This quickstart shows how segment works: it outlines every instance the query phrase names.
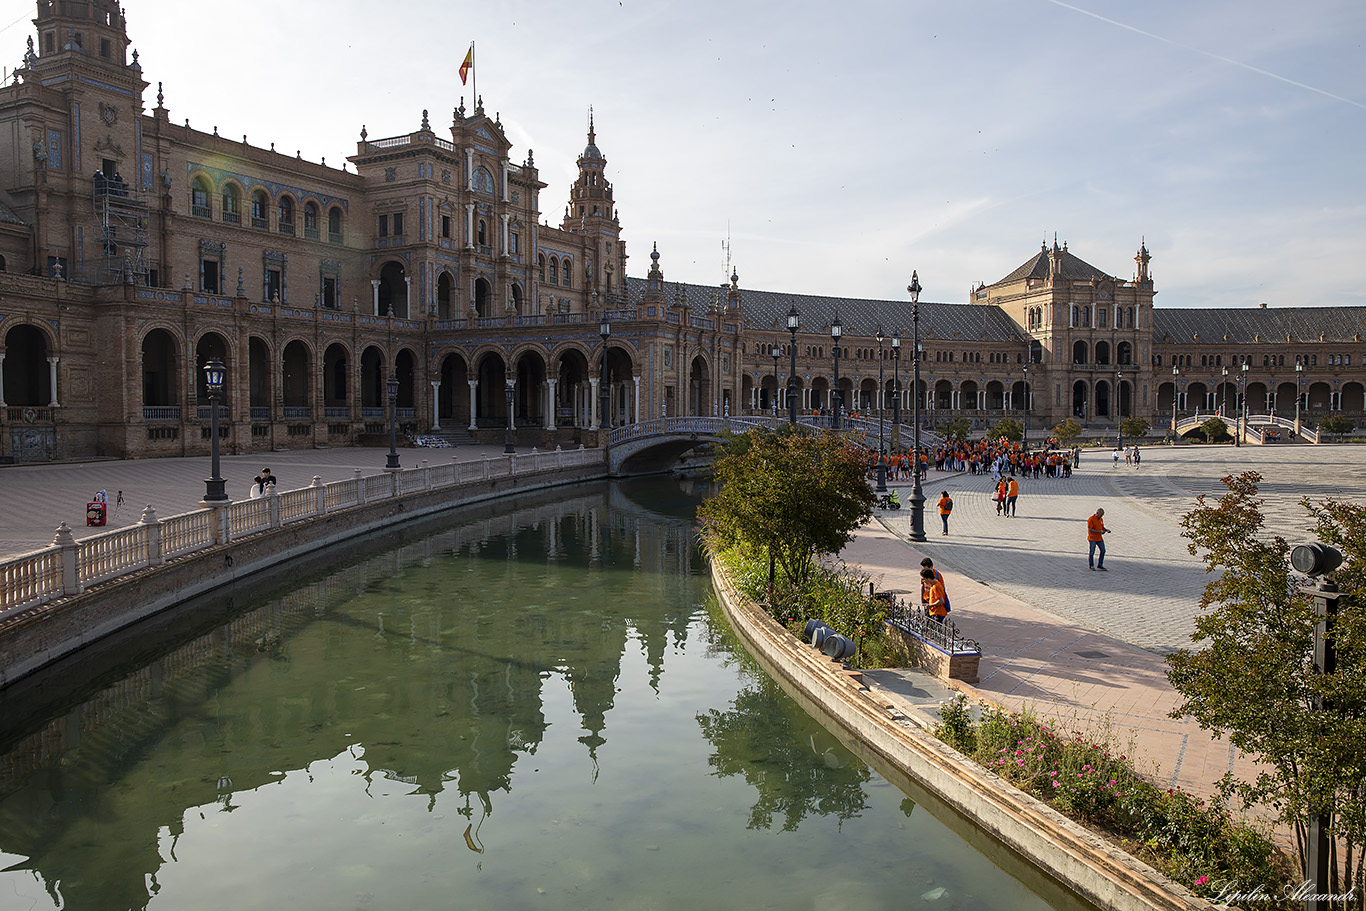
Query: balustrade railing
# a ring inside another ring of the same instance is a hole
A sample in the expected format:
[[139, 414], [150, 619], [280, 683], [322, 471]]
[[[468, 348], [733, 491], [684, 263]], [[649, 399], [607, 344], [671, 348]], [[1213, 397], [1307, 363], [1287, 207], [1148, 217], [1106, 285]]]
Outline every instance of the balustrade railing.
[[877, 592], [873, 596], [887, 605], [887, 621], [901, 630], [943, 650], [950, 655], [981, 654], [980, 645], [976, 640], [963, 636], [949, 618], [932, 618], [919, 603], [912, 604], [905, 599], [886, 592]]
[[149, 506], [139, 523], [76, 541], [69, 526], [62, 523], [49, 547], [0, 562], [0, 616], [83, 592], [87, 587], [160, 564], [170, 558], [221, 545], [292, 523], [320, 518], [337, 511], [410, 493], [517, 475], [540, 476], [552, 471], [603, 464], [602, 449], [580, 449], [568, 451], [537, 452], [387, 472], [288, 491], [159, 519]]

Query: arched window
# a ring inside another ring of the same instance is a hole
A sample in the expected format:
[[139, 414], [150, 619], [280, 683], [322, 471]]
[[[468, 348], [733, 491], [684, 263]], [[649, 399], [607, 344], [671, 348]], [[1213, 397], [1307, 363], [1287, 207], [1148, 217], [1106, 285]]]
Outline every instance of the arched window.
[[231, 182], [224, 185], [221, 197], [222, 219], [225, 223], [241, 224], [240, 203], [240, 193], [236, 185]]
[[328, 211], [328, 239], [330, 243], [341, 243], [343, 240], [342, 227], [342, 214], [340, 208], [334, 207]]
[[287, 195], [282, 195], [278, 201], [277, 222], [277, 232], [284, 234], [294, 234], [294, 204], [292, 198]]
[[209, 197], [209, 185], [205, 178], [198, 176], [193, 179], [191, 186], [191, 212], [194, 217], [203, 218], [211, 218], [211, 211]]
[[562, 285], [565, 287], [572, 287], [572, 262], [567, 258], [563, 260], [562, 269]]
[[316, 204], [310, 201], [305, 204], [304, 211], [304, 233], [306, 238], [315, 240], [319, 238], [320, 234], [319, 223], [319, 210]]
[[548, 284], [558, 284], [558, 274], [559, 270], [558, 261], [555, 257], [551, 257], [548, 264], [549, 268], [548, 279]]
[[546, 262], [544, 254], [538, 254], [537, 260], [538, 276], [538, 280], [543, 283], [546, 281]]
[[251, 200], [251, 227], [261, 229], [268, 229], [268, 200], [264, 191], [257, 190], [252, 193]]
[[487, 246], [487, 229], [485, 220], [480, 219], [477, 224], [477, 242], [479, 246]]

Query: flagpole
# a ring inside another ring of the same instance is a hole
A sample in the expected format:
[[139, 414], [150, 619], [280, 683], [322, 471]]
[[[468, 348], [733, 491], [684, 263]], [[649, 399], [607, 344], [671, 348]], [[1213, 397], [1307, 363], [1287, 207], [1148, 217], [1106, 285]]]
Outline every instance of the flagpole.
[[475, 58], [475, 43], [472, 39], [470, 50], [470, 56], [472, 76], [472, 90], [475, 97], [475, 101], [474, 105], [476, 112], [480, 105], [479, 96], [477, 90], [477, 79], [478, 69]]

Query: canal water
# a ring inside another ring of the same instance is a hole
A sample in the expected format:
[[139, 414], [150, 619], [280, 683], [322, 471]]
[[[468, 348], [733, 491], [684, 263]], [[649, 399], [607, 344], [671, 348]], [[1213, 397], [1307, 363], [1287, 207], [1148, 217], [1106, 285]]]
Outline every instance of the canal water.
[[825, 909], [829, 907], [1039, 910], [1048, 906], [839, 744], [750, 662], [716, 610], [694, 536], [695, 496], [675, 480], [581, 486], [470, 509], [351, 546], [201, 599], [0, 695], [0, 909], [440, 909]]

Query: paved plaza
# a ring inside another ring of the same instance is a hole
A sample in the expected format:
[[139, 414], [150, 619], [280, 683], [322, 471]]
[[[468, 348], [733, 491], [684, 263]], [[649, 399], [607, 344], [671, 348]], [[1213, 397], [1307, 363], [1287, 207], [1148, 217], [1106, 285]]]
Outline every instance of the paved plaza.
[[[909, 542], [910, 510], [880, 512], [841, 556], [870, 575], [879, 587], [918, 596], [920, 557], [929, 555], [945, 573], [956, 625], [983, 647], [979, 683], [961, 690], [1014, 710], [1025, 708], [1060, 719], [1066, 729], [1102, 733], [1140, 758], [1140, 767], [1170, 785], [1208, 796], [1226, 770], [1245, 777], [1256, 773], [1250, 760], [1188, 721], [1166, 717], [1181, 701], [1166, 681], [1164, 654], [1189, 645], [1199, 598], [1208, 579], [1203, 564], [1188, 551], [1179, 524], [1199, 495], [1218, 496], [1225, 492], [1219, 478], [1246, 470], [1261, 472], [1267, 534], [1279, 534], [1293, 544], [1314, 540], [1300, 499], [1335, 497], [1360, 501], [1366, 488], [1365, 450], [1352, 445], [1145, 448], [1141, 467], [1113, 466], [1109, 453], [1087, 450], [1072, 479], [1023, 480], [1015, 519], [996, 516], [990, 476], [947, 475], [931, 470], [927, 483], [926, 543]], [[1088, 571], [1085, 518], [1103, 506], [1107, 528], [1107, 573]], [[946, 538], [931, 507], [945, 489], [955, 503]], [[931, 692], [918, 702], [930, 706], [943, 700]], [[909, 496], [909, 483], [897, 483], [904, 504]]]

